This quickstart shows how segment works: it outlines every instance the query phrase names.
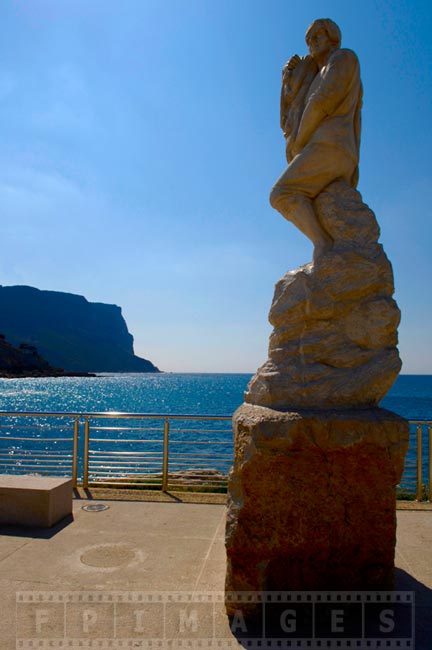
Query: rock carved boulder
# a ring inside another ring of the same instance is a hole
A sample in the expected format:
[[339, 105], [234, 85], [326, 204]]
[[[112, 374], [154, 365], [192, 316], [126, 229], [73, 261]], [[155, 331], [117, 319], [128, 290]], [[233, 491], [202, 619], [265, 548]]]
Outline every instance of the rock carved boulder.
[[395, 380], [401, 367], [397, 346], [397, 329], [400, 319], [400, 310], [392, 297], [394, 290], [392, 267], [378, 241], [380, 232], [374, 213], [363, 203], [359, 193], [342, 180], [331, 184], [315, 200], [314, 207], [322, 223], [335, 241], [332, 250], [320, 256], [316, 261], [289, 272], [277, 283], [269, 317], [274, 328], [269, 345], [269, 359], [259, 370], [250, 383], [244, 400], [248, 403], [277, 408], [327, 408], [372, 407], [380, 402]]

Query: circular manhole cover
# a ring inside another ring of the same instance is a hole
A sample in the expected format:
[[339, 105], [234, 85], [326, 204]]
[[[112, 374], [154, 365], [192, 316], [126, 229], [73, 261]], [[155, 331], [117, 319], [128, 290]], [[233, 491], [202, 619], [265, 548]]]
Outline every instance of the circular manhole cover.
[[103, 511], [109, 509], [109, 506], [104, 504], [88, 504], [90, 505], [83, 506], [82, 509], [86, 511], [93, 512]]

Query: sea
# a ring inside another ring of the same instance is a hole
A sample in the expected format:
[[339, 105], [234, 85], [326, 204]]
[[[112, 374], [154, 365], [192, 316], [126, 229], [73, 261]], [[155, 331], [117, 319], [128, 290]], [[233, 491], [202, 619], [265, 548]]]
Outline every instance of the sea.
[[[0, 412], [65, 412], [84, 413], [113, 411], [118, 412], [175, 415], [216, 415], [231, 416], [243, 400], [243, 394], [250, 379], [251, 374], [210, 374], [188, 373], [132, 374], [102, 374], [94, 377], [46, 378], [0, 379]], [[380, 406], [395, 412], [411, 421], [432, 421], [432, 375], [400, 375]], [[22, 426], [22, 420], [14, 420], [0, 417], [0, 457], [10, 453], [11, 444], [14, 437], [14, 430]], [[416, 426], [411, 425], [411, 441], [407, 459], [407, 467], [402, 484], [412, 489], [415, 482]], [[217, 429], [220, 442], [233, 439], [228, 421], [225, 427]], [[424, 426], [423, 447], [424, 476], [427, 476], [428, 451], [427, 446], [427, 428]], [[16, 442], [12, 447], [12, 453], [19, 451], [24, 443]], [[52, 428], [47, 426], [46, 436], [50, 437]], [[133, 443], [124, 446], [133, 450]], [[123, 434], [119, 433], [118, 444]], [[115, 431], [109, 434], [115, 436]]]

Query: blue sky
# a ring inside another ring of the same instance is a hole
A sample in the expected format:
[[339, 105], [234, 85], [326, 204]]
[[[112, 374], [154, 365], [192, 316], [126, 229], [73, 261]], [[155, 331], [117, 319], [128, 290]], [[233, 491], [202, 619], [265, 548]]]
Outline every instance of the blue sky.
[[269, 189], [285, 167], [283, 136], [279, 128], [280, 71], [292, 53], [305, 54], [304, 32], [315, 17], [330, 17], [342, 27], [343, 45], [357, 51], [361, 64], [364, 100], [359, 191], [379, 218], [382, 242], [395, 270], [396, 298], [402, 311], [400, 346], [404, 373], [432, 373], [431, 137], [432, 7], [427, 0], [338, 0], [294, 2], [274, 0], [2, 0], [0, 31], [0, 208], [3, 222], [0, 264], [0, 282], [4, 285], [25, 284], [44, 289], [75, 292], [90, 300], [119, 304], [135, 340], [135, 351], [166, 371], [253, 372], [266, 360], [270, 328], [267, 319], [275, 282], [287, 271], [311, 260], [311, 244], [267, 204]]

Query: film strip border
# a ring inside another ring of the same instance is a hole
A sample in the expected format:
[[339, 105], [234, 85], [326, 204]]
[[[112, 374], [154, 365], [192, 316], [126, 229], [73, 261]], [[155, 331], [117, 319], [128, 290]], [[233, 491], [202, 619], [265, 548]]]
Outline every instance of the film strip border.
[[305, 603], [323, 603], [336, 604], [345, 603], [414, 604], [414, 592], [408, 591], [297, 591], [277, 592], [273, 591], [265, 592], [209, 592], [160, 592], [126, 591], [21, 591], [16, 593], [16, 603], [23, 603], [118, 603], [181, 603], [185, 604], [200, 603], [229, 603], [246, 605], [256, 603], [282, 604]]
[[171, 640], [133, 639], [122, 639], [116, 640], [98, 639], [78, 640], [68, 639], [48, 640], [22, 639], [17, 641], [16, 650], [128, 650], [132, 648], [138, 650], [225, 650], [244, 648], [250, 650], [414, 650], [413, 640], [403, 639], [371, 640], [333, 639], [323, 639], [319, 640], [303, 639], [288, 640], [284, 639], [242, 639], [241, 644], [235, 639], [195, 639], [187, 640], [175, 639]]
[[[65, 591], [21, 591], [16, 594], [17, 615], [16, 648], [20, 650], [112, 649], [140, 648], [144, 650], [236, 648], [242, 646], [251, 650], [265, 648], [327, 650], [339, 649], [354, 650], [414, 650], [414, 593], [409, 591], [337, 592], [223, 592]], [[261, 632], [249, 626], [248, 613], [256, 612], [258, 607]], [[348, 619], [350, 610], [355, 616], [354, 627], [340, 629], [339, 625], [345, 619], [344, 606]], [[383, 636], [377, 632], [377, 613], [385, 614]], [[225, 600], [235, 613], [232, 619], [228, 620], [224, 611]], [[365, 620], [369, 610], [375, 627], [366, 631]], [[306, 626], [297, 638], [297, 622]], [[404, 622], [396, 627], [395, 612]], [[324, 628], [318, 613], [324, 616]]]

